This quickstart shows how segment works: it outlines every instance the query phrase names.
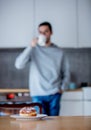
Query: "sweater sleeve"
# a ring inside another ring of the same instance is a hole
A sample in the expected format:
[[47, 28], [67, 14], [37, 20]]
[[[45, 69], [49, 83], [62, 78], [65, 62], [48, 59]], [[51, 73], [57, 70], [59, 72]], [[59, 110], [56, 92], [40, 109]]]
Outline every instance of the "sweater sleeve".
[[67, 91], [70, 81], [70, 69], [68, 60], [66, 56], [64, 55], [66, 54], [63, 54], [62, 67], [61, 71], [62, 79], [61, 90], [65, 91], [66, 89]]
[[25, 48], [23, 52], [16, 58], [15, 63], [15, 67], [18, 69], [23, 69], [27, 63], [31, 60], [30, 54], [31, 54], [32, 47], [28, 46], [29, 47]]

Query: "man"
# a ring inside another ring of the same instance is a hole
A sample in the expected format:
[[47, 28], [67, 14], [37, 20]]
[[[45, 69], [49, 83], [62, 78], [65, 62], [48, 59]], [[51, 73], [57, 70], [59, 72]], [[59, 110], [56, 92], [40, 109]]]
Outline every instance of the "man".
[[42, 46], [38, 45], [38, 38], [33, 39], [30, 45], [18, 56], [16, 60], [15, 65], [17, 69], [21, 69], [24, 68], [27, 63], [30, 62], [30, 69], [29, 84], [30, 92], [32, 99], [33, 102], [37, 102], [42, 103], [43, 109], [43, 113], [48, 115], [51, 116], [56, 116], [59, 114], [60, 104], [60, 99], [63, 91], [67, 89], [69, 81], [70, 76], [69, 69], [69, 65], [65, 56], [62, 50], [51, 42], [52, 28], [51, 24], [48, 22], [44, 22], [40, 24], [38, 28], [38, 32], [46, 37], [46, 41], [45, 46]]

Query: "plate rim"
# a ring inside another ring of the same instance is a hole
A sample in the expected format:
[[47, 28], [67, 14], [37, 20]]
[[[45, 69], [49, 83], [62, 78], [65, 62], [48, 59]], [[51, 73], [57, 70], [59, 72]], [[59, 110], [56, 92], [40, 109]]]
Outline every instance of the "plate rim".
[[20, 114], [14, 114], [10, 115], [11, 118], [20, 119], [41, 119], [47, 117], [49, 115], [43, 114], [37, 114], [37, 116], [30, 117], [22, 116], [18, 115]]

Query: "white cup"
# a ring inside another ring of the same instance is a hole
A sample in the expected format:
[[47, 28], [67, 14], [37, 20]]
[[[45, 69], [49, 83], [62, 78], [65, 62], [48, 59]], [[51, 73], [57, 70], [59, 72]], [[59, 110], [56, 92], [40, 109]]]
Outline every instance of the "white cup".
[[45, 46], [46, 42], [46, 37], [44, 35], [40, 34], [38, 37], [38, 44], [41, 46]]

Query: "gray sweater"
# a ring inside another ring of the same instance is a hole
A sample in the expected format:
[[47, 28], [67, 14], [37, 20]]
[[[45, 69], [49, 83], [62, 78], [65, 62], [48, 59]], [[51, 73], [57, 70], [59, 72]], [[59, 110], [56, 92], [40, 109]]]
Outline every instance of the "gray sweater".
[[28, 47], [17, 57], [15, 62], [15, 66], [17, 69], [21, 69], [24, 68], [27, 63], [30, 62], [30, 67], [29, 80], [29, 84], [30, 92], [31, 96], [42, 96], [51, 95], [56, 93], [60, 91], [61, 90], [66, 90], [68, 86], [70, 78], [69, 66], [68, 61], [63, 52], [60, 48], [53, 44], [52, 44], [48, 47], [44, 46], [40, 46], [38, 45], [35, 47]]

